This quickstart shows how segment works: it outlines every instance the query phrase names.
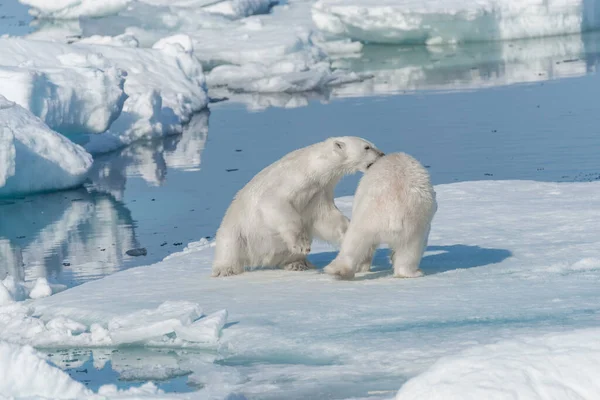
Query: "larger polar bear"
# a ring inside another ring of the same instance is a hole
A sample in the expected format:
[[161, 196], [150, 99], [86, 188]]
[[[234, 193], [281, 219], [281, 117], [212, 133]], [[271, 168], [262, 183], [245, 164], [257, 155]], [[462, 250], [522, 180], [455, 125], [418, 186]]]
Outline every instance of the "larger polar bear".
[[417, 277], [423, 275], [419, 268], [420, 262], [427, 244], [431, 223], [437, 208], [436, 196], [427, 171], [416, 159], [404, 153], [393, 153], [382, 157], [362, 177], [355, 194], [351, 222], [346, 233], [338, 256], [324, 270], [328, 273], [342, 279], [352, 279], [356, 272], [369, 272], [374, 252], [381, 243], [387, 243], [392, 251], [390, 256], [396, 277]]
[[314, 236], [329, 242], [340, 243], [348, 226], [348, 220], [336, 207], [333, 200], [335, 186], [343, 176], [360, 171], [364, 172], [384, 155], [373, 144], [359, 137], [334, 137], [321, 142], [293, 151], [260, 172], [238, 192], [225, 214], [216, 235], [216, 247], [213, 265], [213, 276], [226, 276], [244, 273], [245, 267], [282, 267], [289, 270], [304, 270], [312, 267], [306, 259]]

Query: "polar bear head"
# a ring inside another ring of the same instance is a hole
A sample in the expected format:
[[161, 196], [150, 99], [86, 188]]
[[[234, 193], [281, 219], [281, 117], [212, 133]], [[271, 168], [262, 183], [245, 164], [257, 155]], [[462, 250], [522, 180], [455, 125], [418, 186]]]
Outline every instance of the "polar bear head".
[[347, 173], [354, 173], [358, 171], [364, 172], [380, 158], [385, 154], [370, 142], [358, 137], [346, 136], [344, 137], [335, 137], [328, 140], [333, 148], [333, 152], [340, 162]]

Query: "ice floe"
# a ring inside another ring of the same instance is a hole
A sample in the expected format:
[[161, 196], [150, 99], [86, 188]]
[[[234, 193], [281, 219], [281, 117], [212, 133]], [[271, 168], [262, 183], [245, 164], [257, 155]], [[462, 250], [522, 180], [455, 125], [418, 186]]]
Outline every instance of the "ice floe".
[[469, 41], [503, 40], [569, 34], [600, 28], [599, 2], [595, 1], [573, 0], [488, 0], [472, 2], [457, 0], [425, 0], [417, 2], [409, 0], [320, 0], [313, 5], [313, 19], [316, 25], [325, 32], [366, 42], [379, 43], [430, 44], [455, 43]]
[[[131, 325], [123, 325], [128, 338], [142, 345], [177, 349], [210, 348], [216, 351], [211, 356], [168, 361], [169, 370], [193, 371], [189, 379], [200, 386], [198, 397], [209, 393], [219, 399], [235, 392], [251, 397], [266, 394], [296, 398], [315, 398], [331, 392], [342, 398], [392, 398], [405, 381], [429, 370], [442, 357], [464, 357], [463, 351], [488, 357], [489, 368], [498, 368], [488, 349], [503, 347], [506, 339], [535, 345], [536, 339], [520, 339], [556, 335], [597, 326], [599, 287], [597, 219], [600, 200], [597, 183], [544, 183], [528, 181], [481, 181], [436, 186], [440, 209], [434, 220], [428, 249], [421, 266], [426, 276], [408, 281], [391, 278], [385, 249], [377, 251], [372, 271], [349, 282], [337, 282], [318, 271], [298, 272], [263, 270], [223, 279], [209, 278], [214, 246], [204, 239], [156, 264], [127, 270], [18, 307], [29, 307], [29, 311], [6, 318], [15, 325], [0, 329], [0, 339], [39, 345], [54, 338], [54, 345], [77, 347], [78, 340], [90, 343], [109, 343], [111, 321], [131, 320]], [[156, 309], [163, 302], [184, 302], [189, 305], [162, 308], [197, 315], [193, 304], [227, 310], [227, 325], [218, 312], [188, 325], [190, 318], [180, 322], [181, 314]], [[321, 268], [335, 256], [335, 248], [314, 242], [310, 260]], [[568, 371], [561, 379], [562, 364], [556, 364], [552, 378], [565, 384], [586, 385], [584, 380], [571, 384]], [[580, 338], [573, 360], [578, 361], [591, 335], [586, 334]], [[342, 211], [350, 214], [352, 197], [335, 200]], [[69, 338], [64, 332], [75, 322], [86, 330]], [[161, 334], [172, 328], [173, 332], [156, 339], [142, 329], [147, 326]], [[214, 327], [220, 331], [218, 341], [207, 343], [204, 333], [215, 339]], [[590, 350], [589, 374], [597, 373]], [[186, 342], [189, 333], [204, 342]], [[205, 318], [200, 335], [195, 328]], [[16, 305], [0, 308], [6, 314]], [[48, 328], [47, 323], [58, 318], [62, 318]], [[518, 353], [529, 354], [524, 346]]]
[[83, 148], [73, 143], [63, 136], [52, 130], [33, 114], [15, 103], [0, 96], [0, 155], [0, 196], [4, 196], [49, 190], [57, 190], [73, 187], [81, 184], [92, 164], [92, 158]]
[[14, 302], [0, 308], [0, 328], [2, 328], [1, 340], [17, 344], [29, 344], [39, 347], [53, 348], [74, 347], [112, 347], [124, 345], [138, 345], [152, 347], [170, 347], [211, 348], [217, 346], [221, 332], [227, 320], [227, 312], [223, 310], [203, 317], [202, 311], [196, 303], [181, 301], [167, 301], [152, 309], [140, 309], [131, 313], [117, 314], [105, 320], [91, 319], [89, 315], [77, 319], [61, 316], [45, 320], [36, 315], [34, 308], [26, 304]]
[[[131, 143], [137, 140], [180, 133], [193, 114], [205, 108], [208, 102], [202, 66], [190, 52], [189, 38], [180, 35], [175, 37], [165, 38], [152, 49], [142, 49], [101, 45], [78, 44], [70, 45], [14, 38], [0, 39], [0, 51], [7, 56], [0, 59], [0, 65], [9, 68], [12, 72], [3, 76], [11, 83], [6, 87], [16, 89], [11, 92], [14, 100], [44, 119], [51, 128], [71, 134], [95, 132], [80, 142], [92, 153], [105, 152]], [[15, 75], [40, 78], [15, 82]], [[98, 89], [90, 86], [90, 77], [96, 77]]]

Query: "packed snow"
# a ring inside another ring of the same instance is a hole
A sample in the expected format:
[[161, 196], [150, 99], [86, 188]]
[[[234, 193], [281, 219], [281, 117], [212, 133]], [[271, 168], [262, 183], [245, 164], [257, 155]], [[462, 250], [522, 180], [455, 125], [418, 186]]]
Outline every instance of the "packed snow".
[[410, 0], [320, 0], [314, 4], [312, 11], [313, 19], [317, 27], [327, 33], [373, 43], [431, 44], [454, 43], [472, 41], [504, 40], [578, 33], [600, 28], [600, 4], [596, 1], [570, 0], [488, 0], [473, 2], [457, 0], [423, 0], [417, 2]]
[[600, 397], [600, 382], [596, 379], [600, 366], [600, 344], [597, 339], [600, 334], [600, 329], [594, 328], [564, 333], [559, 333], [513, 339], [482, 346], [476, 346], [456, 355], [442, 358], [424, 373], [406, 383], [396, 396], [397, 400], [425, 399], [434, 400], [462, 399], [466, 400], [487, 399], [492, 400], [515, 399], [592, 399]]
[[[421, 265], [425, 277], [401, 280], [392, 278], [385, 248], [376, 253], [373, 270], [347, 282], [335, 281], [318, 270], [303, 272], [260, 270], [229, 278], [209, 278], [215, 243], [202, 240], [156, 264], [124, 271], [45, 298], [0, 308], [3, 316], [0, 339], [22, 345], [66, 347], [99, 347], [134, 342], [149, 349], [163, 347], [175, 350], [164, 369], [148, 372], [148, 376], [192, 371], [188, 379], [200, 388], [194, 395], [221, 398], [232, 393], [263, 397], [310, 398], [334, 395], [339, 398], [393, 398], [406, 380], [415, 379], [399, 392], [417, 396], [433, 382], [443, 381], [441, 398], [457, 390], [480, 389], [468, 384], [483, 379], [492, 384], [483, 397], [504, 391], [506, 380], [519, 379], [513, 389], [519, 393], [543, 393], [560, 399], [564, 388], [597, 390], [585, 380], [598, 373], [598, 353], [593, 342], [598, 321], [600, 268], [597, 221], [600, 216], [600, 183], [542, 183], [530, 181], [480, 181], [435, 186], [440, 208], [434, 219], [429, 246]], [[315, 241], [310, 259], [321, 268], [335, 257], [335, 248]], [[188, 348], [211, 348], [215, 353], [193, 359], [178, 351]], [[486, 368], [461, 378], [464, 360], [475, 360]], [[352, 197], [336, 200], [342, 212], [350, 214]], [[194, 321], [199, 304], [205, 306], [207, 316]], [[550, 374], [547, 381], [525, 378], [538, 376], [536, 371]], [[143, 369], [136, 366], [122, 373], [144, 375]]]
[[33, 114], [15, 103], [0, 96], [0, 119], [2, 123], [0, 127], [0, 196], [10, 195], [49, 190], [55, 190], [69, 188], [81, 184], [92, 164], [92, 158], [83, 148], [73, 143], [63, 136], [52, 130]]

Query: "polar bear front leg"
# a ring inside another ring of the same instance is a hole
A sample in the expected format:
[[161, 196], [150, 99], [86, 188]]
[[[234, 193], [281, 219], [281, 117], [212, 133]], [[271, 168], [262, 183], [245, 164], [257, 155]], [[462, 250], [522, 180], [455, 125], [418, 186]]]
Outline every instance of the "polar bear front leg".
[[337, 207], [333, 203], [322, 206], [314, 222], [313, 229], [316, 236], [330, 243], [341, 244], [349, 225], [349, 221], [347, 217], [343, 215]]
[[301, 216], [290, 203], [286, 202], [269, 201], [260, 208], [266, 225], [270, 229], [277, 233], [286, 245], [292, 255], [306, 256], [311, 251], [311, 238], [304, 228]]

